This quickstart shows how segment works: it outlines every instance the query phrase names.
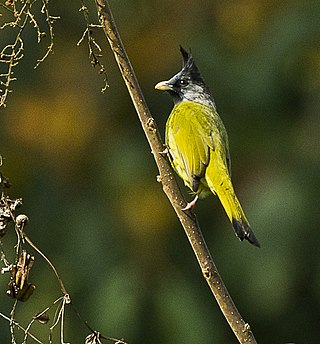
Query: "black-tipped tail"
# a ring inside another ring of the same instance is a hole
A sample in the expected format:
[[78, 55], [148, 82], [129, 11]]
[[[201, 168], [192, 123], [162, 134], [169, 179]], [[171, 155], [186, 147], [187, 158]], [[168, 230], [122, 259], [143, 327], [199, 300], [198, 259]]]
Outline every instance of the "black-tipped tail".
[[252, 244], [257, 247], [260, 247], [260, 244], [256, 238], [253, 232], [247, 224], [243, 222], [241, 222], [235, 219], [233, 219], [232, 222], [232, 224], [236, 234], [241, 241], [242, 241], [245, 239], [249, 241]]

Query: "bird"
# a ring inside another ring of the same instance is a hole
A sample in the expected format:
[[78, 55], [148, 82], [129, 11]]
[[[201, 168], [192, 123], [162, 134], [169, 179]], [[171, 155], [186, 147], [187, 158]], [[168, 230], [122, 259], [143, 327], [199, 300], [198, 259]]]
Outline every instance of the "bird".
[[227, 131], [217, 111], [214, 99], [200, 72], [190, 51], [188, 52], [180, 46], [180, 51], [183, 58], [183, 66], [180, 71], [167, 81], [161, 81], [155, 85], [155, 89], [168, 92], [172, 98], [174, 105], [166, 123], [165, 136], [165, 143], [172, 167], [195, 196], [194, 200], [187, 204], [183, 210], [192, 209], [199, 198], [206, 198], [211, 192], [218, 197], [233, 227], [235, 234], [241, 241], [246, 240], [255, 246], [261, 247], [252, 230], [236, 195], [231, 179], [231, 164]]

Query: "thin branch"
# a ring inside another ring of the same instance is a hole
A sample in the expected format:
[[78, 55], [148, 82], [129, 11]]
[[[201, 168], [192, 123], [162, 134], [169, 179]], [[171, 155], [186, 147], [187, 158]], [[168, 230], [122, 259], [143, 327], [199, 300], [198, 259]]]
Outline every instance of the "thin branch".
[[[0, 107], [5, 107], [9, 95], [12, 91], [12, 84], [16, 79], [14, 76], [14, 69], [24, 56], [24, 39], [23, 35], [27, 27], [29, 26], [33, 27], [37, 35], [37, 43], [41, 43], [42, 39], [48, 34], [50, 42], [44, 54], [37, 62], [34, 68], [36, 68], [53, 52], [54, 40], [54, 34], [53, 25], [56, 20], [60, 19], [60, 17], [50, 15], [48, 7], [49, 3], [49, 0], [30, 0], [26, 1], [22, 0], [8, 0], [4, 4], [0, 3], [1, 8], [5, 10], [11, 19], [0, 26], [0, 30], [10, 30], [13, 34], [15, 38], [14, 43], [5, 45], [0, 52]], [[44, 17], [46, 23], [45, 30], [42, 30], [39, 24], [41, 17]], [[39, 15], [37, 9], [41, 11]]]
[[231, 298], [216, 267], [211, 255], [205, 242], [196, 218], [194, 214], [190, 212], [185, 212], [181, 209], [186, 205], [186, 201], [182, 195], [174, 176], [172, 168], [166, 154], [163, 154], [164, 147], [156, 124], [150, 113], [137, 79], [125, 50], [118, 31], [107, 0], [95, 0], [96, 5], [100, 21], [102, 25], [130, 95], [151, 149], [160, 174], [158, 179], [162, 184], [164, 192], [170, 201], [183, 227], [196, 256], [203, 274], [220, 308], [233, 331], [240, 343], [256, 343], [255, 339], [249, 325], [244, 321]]
[[24, 228], [29, 221], [28, 217], [26, 215], [22, 214], [18, 215], [15, 219], [13, 214], [12, 213], [12, 217], [16, 225], [16, 231], [18, 235], [19, 238], [21, 238], [27, 242], [37, 253], [43, 257], [43, 258], [51, 268], [53, 271], [60, 285], [61, 290], [66, 300], [70, 300], [67, 303], [71, 302], [69, 294], [66, 289], [62, 280], [57, 270], [53, 264], [49, 259], [31, 240], [24, 232]]
[[53, 342], [53, 331], [55, 327], [59, 324], [60, 324], [60, 343], [63, 344], [71, 344], [69, 343], [64, 342], [64, 319], [65, 309], [65, 305], [70, 303], [70, 298], [69, 300], [68, 295], [65, 295], [61, 298], [57, 299], [54, 303], [58, 303], [58, 302], [62, 301], [61, 304], [60, 308], [57, 308], [55, 315], [55, 319], [53, 323], [50, 327], [49, 338], [49, 343], [52, 344]]
[[[26, 329], [19, 324], [18, 322], [14, 321], [13, 320], [14, 325], [19, 329], [26, 333], [27, 329]], [[29, 332], [28, 331], [28, 336], [38, 343], [41, 344], [43, 344], [43, 342], [38, 339], [33, 335]], [[0, 312], [0, 317], [1, 317], [11, 323], [12, 321], [12, 319]]]
[[[15, 254], [15, 263], [11, 263], [7, 260], [6, 255], [2, 247], [2, 242], [0, 239], [0, 262], [4, 265], [0, 270], [0, 274], [10, 273], [10, 280], [8, 287], [7, 294], [15, 299], [9, 317], [0, 312], [0, 316], [9, 322], [9, 328], [11, 336], [11, 344], [17, 344], [16, 333], [16, 329], [23, 330], [24, 336], [22, 344], [26, 344], [30, 338], [34, 339], [37, 343], [43, 344], [44, 343], [30, 333], [31, 328], [36, 321], [45, 324], [51, 320], [46, 312], [55, 307], [55, 315], [49, 330], [49, 343], [53, 343], [54, 332], [60, 330], [60, 344], [67, 344], [64, 339], [65, 335], [65, 314], [67, 306], [71, 305], [72, 309], [81, 321], [91, 333], [85, 339], [85, 344], [98, 344], [105, 340], [110, 341], [116, 344], [127, 344], [124, 340], [106, 336], [95, 330], [83, 318], [72, 303], [70, 296], [66, 289], [61, 277], [53, 264], [48, 258], [31, 240], [25, 233], [25, 228], [29, 221], [28, 217], [24, 214], [15, 215], [16, 211], [22, 204], [22, 198], [12, 199], [6, 194], [5, 190], [10, 187], [10, 181], [0, 172], [0, 238], [6, 235], [7, 228], [10, 223], [15, 225], [15, 232], [17, 236], [17, 240], [14, 246]], [[16, 319], [16, 310], [18, 306], [18, 301], [27, 301], [31, 295], [35, 287], [33, 284], [27, 282], [30, 270], [33, 264], [34, 257], [28, 254], [23, 247], [27, 243], [41, 256], [54, 272], [55, 276], [59, 283], [63, 295], [56, 299], [52, 304], [36, 314], [29, 322], [26, 328], [22, 327]], [[0, 154], [0, 167], [2, 166], [3, 160]]]
[[102, 50], [99, 44], [96, 40], [94, 36], [93, 29], [100, 29], [101, 25], [96, 24], [92, 24], [89, 19], [89, 12], [88, 8], [83, 0], [82, 1], [82, 5], [79, 11], [83, 13], [86, 24], [86, 28], [83, 33], [81, 37], [77, 43], [77, 46], [79, 46], [86, 40], [87, 40], [89, 55], [89, 59], [93, 67], [97, 66], [99, 70], [99, 74], [103, 75], [104, 81], [104, 86], [100, 89], [103, 94], [107, 89], [109, 87], [107, 73], [105, 68], [101, 62], [102, 54], [101, 55]]
[[[50, 38], [50, 43], [45, 53], [42, 57], [42, 58], [38, 59], [36, 64], [34, 67], [34, 69], [38, 68], [41, 63], [48, 57], [50, 53], [53, 53], [54, 40], [54, 36], [53, 25], [56, 20], [61, 19], [60, 16], [51, 16], [49, 12], [48, 6], [49, 0], [40, 0], [42, 1], [42, 5], [41, 12], [45, 17]], [[41, 39], [45, 36], [45, 32], [40, 31], [38, 26], [35, 26], [36, 30], [37, 28], [38, 43], [40, 43]]]

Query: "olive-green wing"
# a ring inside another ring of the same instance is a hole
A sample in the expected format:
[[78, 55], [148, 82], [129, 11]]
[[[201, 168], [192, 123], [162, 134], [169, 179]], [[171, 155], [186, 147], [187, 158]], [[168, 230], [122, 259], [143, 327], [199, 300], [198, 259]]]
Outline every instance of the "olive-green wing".
[[[206, 169], [209, 163], [210, 155], [214, 151], [217, 144], [220, 146], [224, 140], [223, 135], [219, 127], [223, 124], [213, 108], [196, 103], [190, 102], [183, 102], [175, 106], [168, 120], [166, 130], [166, 142], [169, 147], [173, 165], [180, 176], [193, 191], [197, 192], [200, 180], [205, 174]], [[225, 151], [224, 147], [222, 150]]]

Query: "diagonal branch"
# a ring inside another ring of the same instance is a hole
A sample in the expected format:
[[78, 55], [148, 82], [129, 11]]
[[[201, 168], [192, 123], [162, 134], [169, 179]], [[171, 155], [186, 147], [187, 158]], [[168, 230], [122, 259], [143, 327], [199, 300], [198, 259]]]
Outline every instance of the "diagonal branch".
[[182, 195], [174, 176], [173, 171], [167, 157], [163, 152], [164, 148], [157, 126], [151, 115], [128, 57], [126, 53], [114, 20], [107, 0], [95, 0], [99, 18], [112, 50], [128, 90], [153, 154], [160, 175], [158, 179], [162, 184], [163, 190], [171, 203], [183, 227], [198, 261], [203, 274], [220, 308], [233, 331], [240, 343], [256, 343], [255, 339], [249, 325], [244, 321], [232, 300], [217, 269], [203, 237], [196, 218], [194, 214], [190, 212], [185, 212], [181, 210], [187, 203]]

